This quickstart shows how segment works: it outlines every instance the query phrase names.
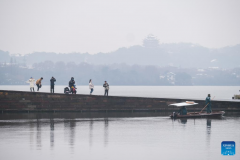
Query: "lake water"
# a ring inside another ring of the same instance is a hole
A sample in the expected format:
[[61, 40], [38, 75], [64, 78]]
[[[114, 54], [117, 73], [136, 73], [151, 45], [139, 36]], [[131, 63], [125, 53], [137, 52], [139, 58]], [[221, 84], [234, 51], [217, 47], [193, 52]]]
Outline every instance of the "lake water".
[[[8, 113], [0, 114], [0, 151], [2, 160], [49, 160], [53, 159], [62, 160], [70, 159], [77, 160], [81, 159], [86, 160], [155, 160], [163, 159], [172, 160], [180, 159], [189, 160], [197, 159], [202, 160], [209, 159], [240, 160], [240, 113], [227, 113], [223, 118], [217, 119], [191, 119], [173, 120], [166, 116], [170, 113], [127, 113], [122, 113], [32, 113], [26, 114]], [[236, 154], [233, 156], [221, 156], [221, 141], [235, 141], [236, 145]]]
[[[121, 160], [125, 159], [136, 160], [183, 159], [187, 160], [200, 159], [213, 159], [240, 160], [240, 113], [235, 112], [231, 113], [226, 113], [224, 117], [219, 119], [191, 119], [173, 120], [168, 117], [169, 113], [161, 112], [149, 113], [145, 112], [133, 113], [124, 112], [120, 113], [92, 113], [31, 113], [27, 114], [21, 113], [8, 113], [0, 114], [0, 147], [1, 159], [20, 160], [18, 159], [28, 160], [32, 159], [37, 160], [48, 160], [53, 159], [64, 160], [68, 159], [99, 160]], [[157, 97], [196, 99], [204, 99], [209, 92], [216, 99], [224, 100], [222, 99], [230, 100], [233, 95], [239, 93], [240, 86], [110, 86], [109, 94], [117, 96]], [[236, 145], [236, 154], [233, 156], [221, 156], [221, 141], [235, 141]], [[29, 91], [29, 86], [0, 86], [0, 90], [10, 90]], [[78, 94], [89, 94], [88, 86], [78, 86]], [[93, 94], [98, 95], [102, 95], [104, 91], [102, 86], [95, 86]], [[56, 93], [63, 93], [64, 86], [55, 86]], [[49, 86], [43, 86], [39, 92], [49, 92]]]
[[[116, 96], [126, 96], [145, 97], [149, 97], [172, 98], [195, 99], [205, 99], [208, 94], [211, 94], [212, 98], [215, 97], [214, 99], [217, 100], [231, 100], [234, 94], [240, 94], [239, 89], [240, 91], [240, 86], [110, 86], [109, 95]], [[28, 85], [0, 85], [0, 90], [12, 90], [25, 91], [29, 91], [30, 89]], [[78, 93], [76, 94], [89, 94], [90, 92], [88, 86], [77, 86], [78, 90], [77, 88]], [[94, 90], [93, 95], [102, 95], [104, 94], [104, 90], [102, 86], [95, 86]], [[55, 93], [63, 93], [64, 89], [65, 86], [56, 85], [55, 88]], [[50, 86], [44, 86], [43, 85], [39, 92], [50, 92]], [[35, 92], [36, 90], [36, 85], [35, 87]]]

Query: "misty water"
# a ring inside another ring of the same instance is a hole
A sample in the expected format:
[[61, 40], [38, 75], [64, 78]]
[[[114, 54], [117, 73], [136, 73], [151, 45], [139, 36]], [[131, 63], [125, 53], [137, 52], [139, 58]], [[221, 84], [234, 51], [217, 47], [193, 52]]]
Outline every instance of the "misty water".
[[[205, 99], [208, 94], [211, 94], [212, 98], [216, 100], [231, 100], [235, 93], [236, 94], [240, 94], [240, 86], [112, 86], [110, 85], [109, 95], [112, 96], [123, 96], [146, 97], [169, 98], [197, 99]], [[0, 85], [0, 90], [9, 90], [26, 91], [30, 91], [29, 85]], [[89, 94], [90, 92], [89, 87], [87, 86], [77, 86], [77, 94]], [[93, 95], [102, 95], [104, 94], [104, 90], [102, 86], [95, 86], [94, 88]], [[63, 93], [66, 86], [60, 85], [56, 85], [55, 88], [55, 93]], [[40, 88], [39, 92], [50, 92], [50, 86], [46, 85], [44, 85]], [[35, 91], [37, 91], [37, 87], [35, 85]]]
[[[131, 113], [127, 112], [95, 113], [88, 112], [82, 113], [63, 113], [6, 113], [0, 114], [0, 141], [1, 159], [9, 159], [13, 160], [26, 159], [46, 160], [55, 159], [63, 160], [67, 159], [102, 160], [116, 160], [129, 159], [144, 160], [149, 159], [153, 160], [166, 159], [184, 159], [188, 160], [197, 159], [240, 159], [240, 120], [240, 113], [236, 112], [227, 112], [222, 118], [214, 119], [181, 119], [173, 120], [168, 117], [170, 113], [162, 112], [141, 112]], [[240, 86], [110, 86], [110, 95], [119, 96], [160, 97], [198, 99], [204, 99], [209, 92], [217, 99], [223, 99], [230, 100], [234, 94], [238, 94]], [[221, 141], [235, 141], [236, 145], [236, 154], [233, 156], [221, 156]], [[29, 91], [29, 86], [0, 86], [0, 90], [10, 90]], [[78, 94], [89, 94], [89, 90], [88, 86], [78, 86]], [[103, 95], [103, 86], [95, 86], [93, 94], [98, 95]], [[63, 93], [64, 86], [56, 86], [55, 93]], [[49, 86], [43, 86], [39, 92], [49, 92]]]
[[[32, 159], [39, 160], [45, 159], [46, 160], [54, 159], [63, 160], [70, 159], [99, 160], [121, 160], [126, 159], [137, 160], [182, 159], [190, 160], [195, 159], [240, 159], [240, 113], [227, 113], [224, 117], [217, 119], [181, 119], [173, 120], [168, 117], [168, 113], [156, 112], [158, 113], [133, 113], [123, 112], [121, 113], [28, 113], [30, 114], [8, 113], [0, 114], [0, 141], [1, 159], [6, 159], [17, 160], [21, 159], [28, 160]], [[236, 154], [233, 156], [221, 156], [221, 141], [235, 141], [236, 145]]]

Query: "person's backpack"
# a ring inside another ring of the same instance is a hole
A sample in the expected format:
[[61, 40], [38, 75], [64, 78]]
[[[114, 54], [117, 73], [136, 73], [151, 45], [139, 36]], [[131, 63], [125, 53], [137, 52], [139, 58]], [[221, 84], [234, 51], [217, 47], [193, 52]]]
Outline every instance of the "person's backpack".
[[65, 87], [64, 89], [64, 93], [67, 94], [69, 94], [69, 90], [70, 91], [68, 87]]
[[109, 84], [107, 82], [106, 89], [107, 90], [109, 90]]

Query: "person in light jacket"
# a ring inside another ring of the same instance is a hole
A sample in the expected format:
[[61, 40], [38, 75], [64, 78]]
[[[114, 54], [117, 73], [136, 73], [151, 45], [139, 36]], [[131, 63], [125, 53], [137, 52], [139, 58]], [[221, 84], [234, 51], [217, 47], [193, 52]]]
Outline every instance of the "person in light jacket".
[[89, 83], [90, 95], [92, 94], [94, 87], [93, 83], [92, 85], [92, 80], [90, 78]]
[[33, 92], [34, 92], [34, 87], [35, 79], [32, 78], [32, 77], [26, 82], [29, 83], [30, 83], [30, 91]]

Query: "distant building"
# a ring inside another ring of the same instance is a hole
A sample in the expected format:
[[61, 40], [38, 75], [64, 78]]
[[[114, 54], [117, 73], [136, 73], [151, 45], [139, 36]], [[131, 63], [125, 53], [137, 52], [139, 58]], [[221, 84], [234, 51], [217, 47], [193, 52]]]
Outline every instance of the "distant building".
[[205, 72], [205, 70], [203, 69], [199, 69], [196, 71], [201, 72]]
[[219, 69], [219, 67], [207, 67], [210, 69]]
[[174, 85], [175, 83], [175, 78], [176, 74], [172, 72], [169, 72], [164, 75], [160, 75], [159, 78], [161, 79], [165, 79], [166, 77], [166, 79], [169, 83]]
[[175, 84], [175, 78], [176, 74], [172, 72], [168, 72], [167, 75], [167, 79], [171, 84]]
[[149, 48], [154, 48], [159, 47], [159, 41], [154, 35], [150, 34], [143, 40], [143, 46]]

